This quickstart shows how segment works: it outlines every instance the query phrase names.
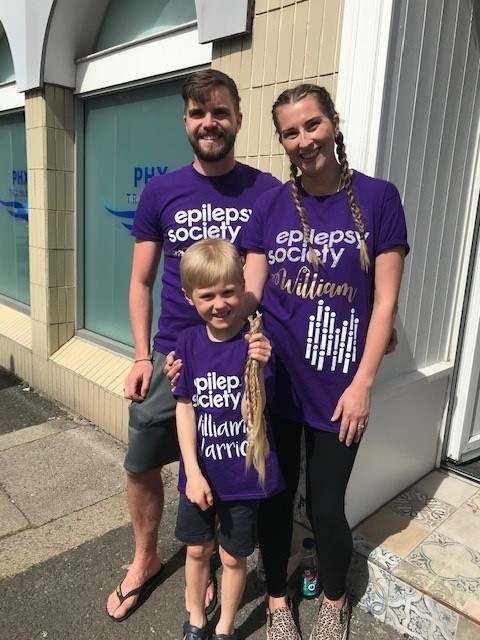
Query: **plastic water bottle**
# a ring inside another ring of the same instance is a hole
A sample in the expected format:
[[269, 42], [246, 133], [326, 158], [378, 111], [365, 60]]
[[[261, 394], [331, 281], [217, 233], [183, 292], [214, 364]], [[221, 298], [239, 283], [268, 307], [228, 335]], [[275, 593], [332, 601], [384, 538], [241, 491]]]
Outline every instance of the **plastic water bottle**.
[[314, 598], [319, 595], [318, 564], [315, 549], [315, 541], [311, 538], [304, 538], [303, 542], [300, 579], [301, 581], [301, 589], [302, 595], [306, 598]]

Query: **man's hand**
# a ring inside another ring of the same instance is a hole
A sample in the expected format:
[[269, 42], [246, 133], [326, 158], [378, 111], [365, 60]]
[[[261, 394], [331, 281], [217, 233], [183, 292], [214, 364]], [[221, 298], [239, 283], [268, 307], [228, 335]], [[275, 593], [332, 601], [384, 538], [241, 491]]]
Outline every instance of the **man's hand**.
[[153, 373], [153, 363], [148, 360], [143, 360], [135, 363], [125, 381], [124, 393], [124, 397], [134, 402], [143, 402], [148, 392]]

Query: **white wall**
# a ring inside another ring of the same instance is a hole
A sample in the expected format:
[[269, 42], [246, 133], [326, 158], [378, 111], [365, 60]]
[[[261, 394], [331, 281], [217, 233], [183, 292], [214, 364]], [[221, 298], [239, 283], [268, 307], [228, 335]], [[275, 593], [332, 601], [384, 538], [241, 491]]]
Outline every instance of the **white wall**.
[[446, 402], [448, 378], [443, 376], [433, 381], [426, 379], [416, 381], [403, 389], [374, 395], [369, 426], [359, 450], [347, 492], [346, 501], [347, 517], [352, 527], [435, 467], [437, 450], [441, 437], [442, 420]]
[[385, 358], [381, 368], [367, 436], [362, 444], [347, 494], [347, 512], [353, 526], [436, 465], [442, 449], [452, 373], [457, 351], [478, 194], [475, 190], [475, 157], [480, 108], [478, 85], [480, 63], [478, 3], [468, 0], [453, 2], [407, 1], [345, 0], [337, 102], [349, 160], [354, 168], [389, 179], [397, 185], [404, 200], [411, 253], [407, 258], [396, 325], [400, 340], [396, 353]]

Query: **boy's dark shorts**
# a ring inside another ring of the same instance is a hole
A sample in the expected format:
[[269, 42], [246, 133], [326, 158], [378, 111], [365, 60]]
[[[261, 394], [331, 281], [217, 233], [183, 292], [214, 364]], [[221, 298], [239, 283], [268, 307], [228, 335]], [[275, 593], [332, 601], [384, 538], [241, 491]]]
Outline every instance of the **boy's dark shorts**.
[[179, 459], [180, 452], [178, 442], [175, 419], [176, 401], [172, 393], [170, 382], [164, 373], [164, 368], [166, 356], [157, 352], [153, 352], [153, 374], [149, 390], [144, 401], [140, 403], [132, 402], [129, 407], [128, 449], [124, 463], [125, 469], [133, 473], [140, 473], [154, 470]]
[[256, 540], [256, 525], [259, 500], [231, 501], [214, 501], [214, 505], [203, 512], [198, 506], [189, 501], [185, 494], [180, 494], [175, 534], [178, 540], [188, 545], [203, 544], [214, 539], [216, 527], [216, 514], [219, 518], [218, 537], [218, 543], [226, 552], [235, 557], [246, 557], [253, 553]]

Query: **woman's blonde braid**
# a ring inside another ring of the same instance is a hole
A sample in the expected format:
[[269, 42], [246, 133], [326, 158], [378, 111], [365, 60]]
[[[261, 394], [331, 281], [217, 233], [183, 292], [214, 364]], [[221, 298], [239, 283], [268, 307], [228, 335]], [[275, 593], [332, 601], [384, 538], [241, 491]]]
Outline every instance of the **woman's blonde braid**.
[[364, 271], [368, 271], [371, 265], [365, 238], [366, 234], [365, 226], [361, 212], [358, 206], [351, 186], [352, 182], [344, 144], [343, 134], [340, 132], [336, 138], [336, 148], [338, 159], [340, 164], [341, 178], [341, 184], [345, 190], [347, 195], [350, 211], [358, 231], [360, 238], [360, 260], [361, 266]]
[[290, 166], [290, 176], [292, 197], [300, 220], [302, 232], [304, 237], [304, 242], [307, 243], [310, 260], [316, 270], [321, 263], [321, 262], [313, 247], [311, 240], [311, 231], [307, 216], [301, 202], [301, 198], [298, 186], [297, 167], [292, 163]]
[[[265, 462], [270, 450], [266, 432], [266, 424], [260, 384], [260, 377], [263, 373], [259, 362], [249, 357], [246, 363], [244, 374], [246, 407], [247, 411], [248, 446], [246, 457], [246, 468], [249, 469], [252, 463], [257, 471], [259, 477], [259, 481], [262, 487], [265, 485], [265, 473], [266, 471]], [[250, 330], [250, 334], [262, 332], [263, 328], [262, 315], [257, 311], [255, 317], [249, 315]]]

